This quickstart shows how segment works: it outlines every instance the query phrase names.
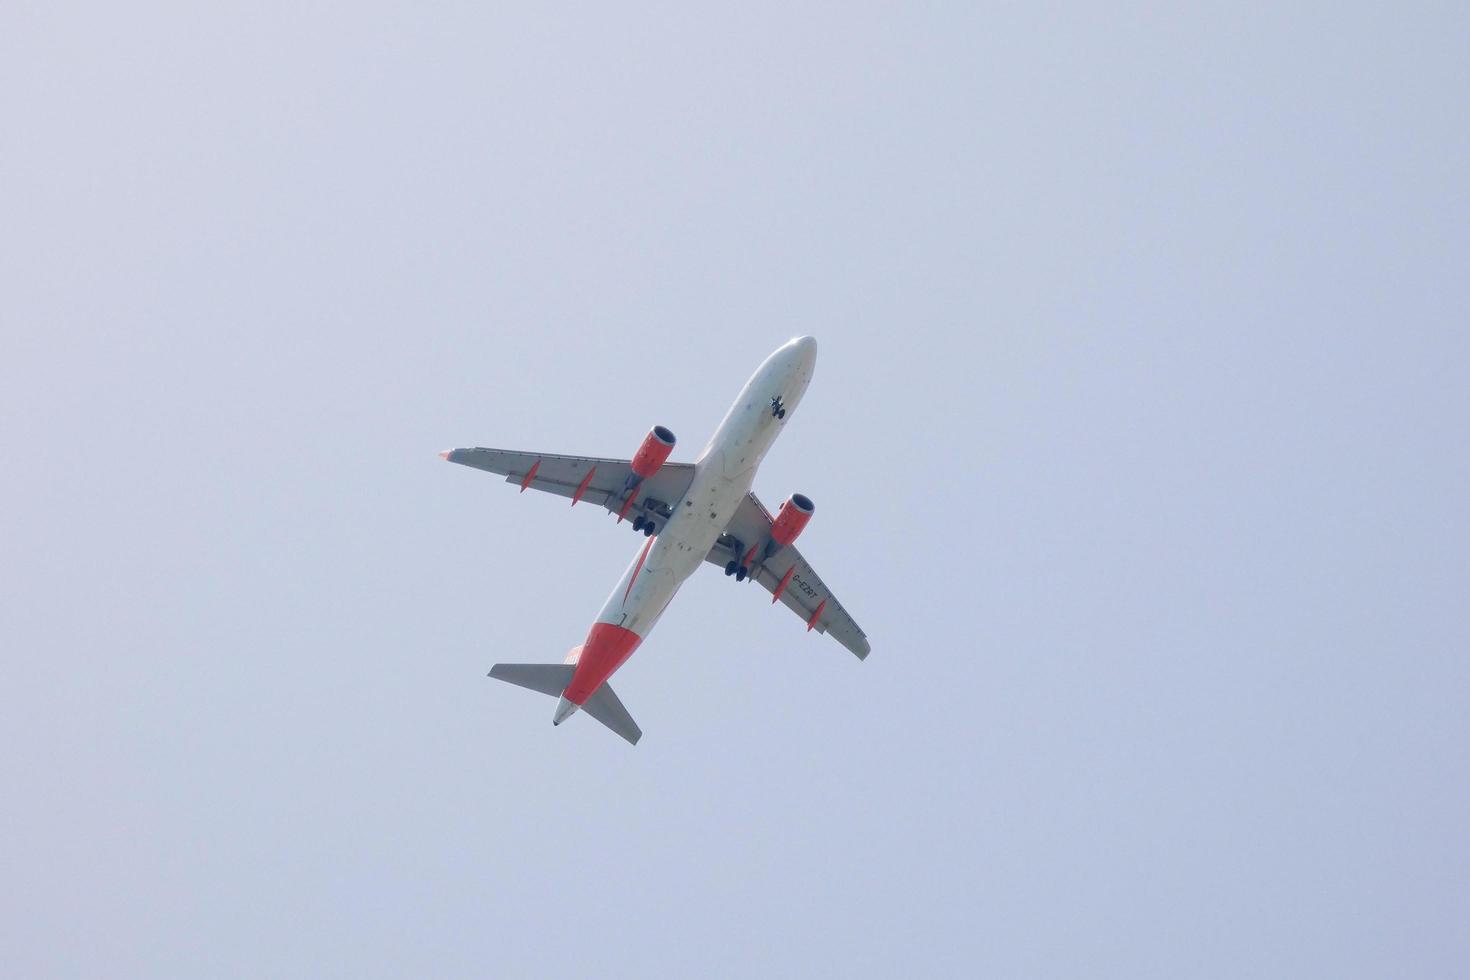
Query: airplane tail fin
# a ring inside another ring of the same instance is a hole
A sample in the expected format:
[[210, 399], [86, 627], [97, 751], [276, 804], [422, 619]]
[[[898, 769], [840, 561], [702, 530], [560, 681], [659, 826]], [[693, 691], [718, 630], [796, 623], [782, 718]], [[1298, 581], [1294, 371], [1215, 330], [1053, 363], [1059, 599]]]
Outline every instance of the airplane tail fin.
[[[575, 664], [495, 664], [489, 673], [490, 677], [551, 696], [561, 698], [566, 687], [571, 681], [576, 669]], [[641, 731], [608, 683], [603, 683], [581, 707], [593, 718], [632, 744], [636, 744], [641, 737]], [[556, 721], [565, 720], [566, 714]]]

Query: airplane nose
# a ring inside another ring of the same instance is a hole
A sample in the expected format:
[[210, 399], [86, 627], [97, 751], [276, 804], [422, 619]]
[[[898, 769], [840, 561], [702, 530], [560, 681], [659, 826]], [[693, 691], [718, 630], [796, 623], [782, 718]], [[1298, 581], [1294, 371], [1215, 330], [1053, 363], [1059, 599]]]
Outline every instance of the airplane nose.
[[817, 340], [811, 336], [802, 336], [791, 339], [786, 346], [800, 361], [808, 366], [814, 365], [817, 349]]

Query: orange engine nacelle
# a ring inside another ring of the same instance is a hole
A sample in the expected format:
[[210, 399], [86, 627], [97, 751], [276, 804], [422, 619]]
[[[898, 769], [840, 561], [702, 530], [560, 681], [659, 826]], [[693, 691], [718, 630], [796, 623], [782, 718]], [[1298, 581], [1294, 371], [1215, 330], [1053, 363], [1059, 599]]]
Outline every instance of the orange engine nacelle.
[[795, 541], [812, 517], [814, 512], [814, 504], [810, 499], [799, 493], [794, 493], [781, 507], [771, 529], [771, 538], [777, 545], [785, 547]]
[[654, 475], [668, 458], [676, 442], [674, 434], [668, 429], [662, 426], [656, 426], [648, 433], [631, 462], [631, 469], [638, 478], [645, 479]]

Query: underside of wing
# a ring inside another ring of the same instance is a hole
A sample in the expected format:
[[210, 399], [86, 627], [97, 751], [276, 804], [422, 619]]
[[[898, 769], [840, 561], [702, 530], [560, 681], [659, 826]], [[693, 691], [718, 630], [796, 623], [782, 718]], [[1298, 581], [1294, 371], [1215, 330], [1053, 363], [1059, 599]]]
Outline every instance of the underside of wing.
[[[829, 634], [861, 660], [872, 650], [867, 637], [793, 544], [780, 547], [756, 565], [750, 566], [750, 578], [760, 583], [778, 601], [802, 617], [810, 629]], [[726, 568], [752, 554], [762, 555], [771, 536], [773, 517], [753, 494], [747, 494], [726, 530], [706, 557], [707, 561]]]
[[640, 479], [634, 474], [632, 460], [477, 448], [454, 449], [441, 454], [446, 460], [497, 474], [524, 490], [539, 490], [570, 498], [573, 504], [588, 502], [604, 508], [622, 519], [635, 520], [640, 517], [656, 533], [672, 513], [672, 506], [684, 495], [693, 479], [693, 464], [664, 462], [652, 476]]

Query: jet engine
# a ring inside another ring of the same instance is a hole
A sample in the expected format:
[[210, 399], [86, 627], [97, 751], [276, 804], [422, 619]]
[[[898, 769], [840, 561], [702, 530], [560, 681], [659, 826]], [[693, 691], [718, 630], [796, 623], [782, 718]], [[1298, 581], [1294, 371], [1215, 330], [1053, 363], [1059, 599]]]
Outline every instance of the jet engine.
[[631, 466], [634, 475], [641, 480], [653, 476], [668, 458], [676, 442], [675, 436], [667, 427], [655, 426], [647, 435], [632, 459]]
[[771, 529], [771, 539], [777, 546], [784, 547], [794, 542], [812, 517], [815, 509], [812, 501], [807, 497], [799, 493], [794, 493], [781, 507]]

